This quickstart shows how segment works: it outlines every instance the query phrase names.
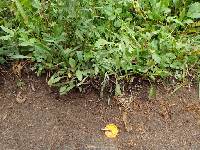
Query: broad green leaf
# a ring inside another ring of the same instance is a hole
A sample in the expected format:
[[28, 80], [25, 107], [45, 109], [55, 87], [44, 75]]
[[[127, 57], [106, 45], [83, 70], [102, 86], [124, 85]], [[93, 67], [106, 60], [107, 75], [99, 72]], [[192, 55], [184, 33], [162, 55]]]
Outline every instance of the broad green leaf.
[[96, 40], [95, 47], [99, 48], [106, 45], [107, 44], [109, 43], [107, 41], [103, 39], [99, 39], [97, 42]]
[[33, 3], [33, 7], [38, 8], [36, 9], [41, 9], [41, 4], [39, 0], [34, 0]]
[[83, 59], [83, 53], [84, 52], [80, 51], [75, 52], [77, 53], [78, 60], [81, 62]]
[[69, 63], [72, 68], [75, 69], [76, 65], [76, 62], [73, 58], [69, 58]]
[[63, 78], [61, 77], [57, 77], [53, 76], [49, 79], [48, 84], [48, 85], [52, 86], [54, 84], [58, 82]]
[[35, 38], [32, 38], [28, 40], [24, 39], [20, 39], [23, 41], [18, 45], [23, 46], [35, 46], [33, 45], [37, 42]]
[[0, 40], [6, 40], [4, 41], [9, 40], [11, 39], [11, 36], [9, 35], [5, 35], [7, 36], [2, 36], [1, 35]]
[[4, 58], [0, 56], [0, 64], [2, 64], [6, 62], [6, 60]]
[[114, 22], [114, 26], [117, 27], [121, 27], [121, 22], [122, 21], [118, 20]]
[[121, 12], [122, 14], [122, 8], [117, 8], [116, 7], [115, 12], [118, 16]]
[[14, 32], [6, 27], [2, 26], [0, 26], [3, 31], [7, 33], [12, 37], [14, 36]]
[[14, 0], [17, 8], [21, 15], [25, 24], [28, 24], [28, 17], [25, 12], [21, 3], [19, 0]]
[[83, 72], [79, 70], [76, 71], [76, 76], [80, 82], [83, 78]]
[[13, 59], [30, 59], [32, 57], [21, 55], [17, 54], [19, 55], [11, 55], [9, 56]]
[[187, 16], [191, 18], [196, 19], [200, 18], [200, 3], [198, 2], [196, 2], [194, 3], [189, 6], [189, 9], [187, 13]]
[[173, 53], [168, 53], [164, 56], [170, 59], [175, 59], [176, 57], [177, 56]]
[[182, 70], [184, 64], [180, 63], [182, 62], [177, 61], [173, 62], [171, 65], [170, 63], [170, 67], [174, 69], [178, 69]]
[[160, 56], [158, 54], [154, 53], [152, 55], [153, 60], [158, 64], [160, 64], [161, 60]]
[[94, 69], [95, 75], [98, 75], [99, 71], [99, 69], [97, 65], [95, 65]]
[[65, 93], [66, 90], [68, 86], [66, 85], [65, 85], [61, 87], [60, 88], [59, 92], [61, 93]]
[[74, 88], [76, 85], [75, 85], [73, 80], [71, 81], [70, 82], [70, 83], [61, 87], [59, 91], [61, 95], [65, 94]]

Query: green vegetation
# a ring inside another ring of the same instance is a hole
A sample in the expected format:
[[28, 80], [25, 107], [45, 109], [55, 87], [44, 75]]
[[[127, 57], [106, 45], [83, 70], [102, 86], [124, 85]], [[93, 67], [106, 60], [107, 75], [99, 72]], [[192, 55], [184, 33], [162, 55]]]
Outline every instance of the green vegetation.
[[44, 0], [0, 0], [0, 23], [1, 27], [0, 34], [0, 64], [13, 59], [29, 59], [35, 62], [35, 69], [39, 75], [47, 70], [51, 70], [51, 78], [47, 84], [60, 87], [61, 94], [64, 94], [73, 88], [81, 85], [88, 79], [97, 76], [101, 77], [105, 79], [112, 75], [116, 77], [116, 94], [120, 93], [120, 88], [118, 84], [118, 80], [124, 79], [128, 80], [135, 75], [143, 76], [152, 80], [159, 78], [174, 77], [179, 80], [184, 80], [191, 76], [197, 79], [200, 71], [200, 24], [198, 20], [200, 19], [200, 3], [196, 0], [104, 0], [100, 1], [94, 0], [52, 0], [48, 1]]

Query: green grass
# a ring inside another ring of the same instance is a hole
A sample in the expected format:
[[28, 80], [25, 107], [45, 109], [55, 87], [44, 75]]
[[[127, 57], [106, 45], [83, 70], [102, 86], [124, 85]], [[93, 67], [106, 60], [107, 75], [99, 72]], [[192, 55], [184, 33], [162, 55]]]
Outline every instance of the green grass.
[[139, 75], [152, 80], [159, 78], [174, 77], [179, 80], [182, 81], [191, 76], [197, 79], [199, 75], [200, 55], [200, 26], [198, 21], [200, 17], [200, 2], [189, 0], [142, 0], [138, 1], [128, 0], [105, 0], [101, 1], [93, 0], [53, 0], [47, 1], [31, 0], [16, 0], [12, 1], [6, 0], [0, 1], [0, 23], [1, 27], [0, 34], [0, 62], [3, 63], [10, 60], [17, 59], [31, 59], [35, 64], [35, 69], [38, 75], [48, 70], [52, 73], [48, 83], [50, 86], [59, 86], [61, 95], [76, 87], [80, 86], [88, 79], [98, 76], [103, 79], [113, 75], [116, 79], [116, 93], [120, 93], [120, 88], [117, 81], [125, 79], [128, 80], [134, 76]]

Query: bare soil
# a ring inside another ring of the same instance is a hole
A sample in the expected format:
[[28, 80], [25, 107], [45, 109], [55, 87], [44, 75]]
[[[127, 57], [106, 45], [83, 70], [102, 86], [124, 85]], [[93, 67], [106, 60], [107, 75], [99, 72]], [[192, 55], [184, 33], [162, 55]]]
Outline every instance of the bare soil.
[[[145, 85], [137, 86], [140, 83], [133, 83], [132, 94], [111, 98], [109, 106], [108, 99], [99, 100], [99, 94], [95, 91], [91, 91], [84, 94], [77, 91], [74, 91], [64, 96], [60, 96], [55, 90], [50, 88], [43, 77], [39, 78], [33, 75], [26, 75], [20, 79], [8, 73], [0, 73], [0, 150], [150, 150], [174, 150], [178, 149], [189, 150], [196, 150], [200, 149], [200, 101], [198, 98], [198, 89], [196, 85], [182, 87], [169, 97], [169, 93], [161, 88], [157, 89], [156, 99], [147, 100], [145, 97], [147, 89]], [[117, 125], [120, 131], [117, 138], [111, 139], [106, 137], [101, 129], [111, 122]]]

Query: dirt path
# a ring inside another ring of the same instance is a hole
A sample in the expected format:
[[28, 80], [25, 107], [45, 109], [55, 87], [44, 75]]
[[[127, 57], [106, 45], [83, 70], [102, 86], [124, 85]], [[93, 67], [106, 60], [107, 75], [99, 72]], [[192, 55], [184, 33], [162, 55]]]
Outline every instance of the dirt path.
[[[198, 99], [197, 88], [193, 87], [189, 88], [183, 88], [170, 98], [163, 93], [158, 95], [164, 96], [156, 100], [146, 101], [135, 98], [129, 106], [129, 111], [125, 111], [125, 109], [115, 104], [108, 106], [106, 100], [102, 101], [98, 101], [98, 94], [91, 92], [86, 94], [82, 94], [74, 92], [66, 96], [60, 97], [47, 86], [44, 79], [36, 79], [33, 75], [22, 80], [24, 82], [19, 82], [11, 77], [2, 78], [0, 86], [0, 150], [76, 150], [141, 150], [166, 150], [174, 150], [178, 149], [189, 150], [193, 150], [200, 149], [200, 104]], [[114, 139], [108, 139], [100, 129], [109, 123], [114, 123], [119, 126], [120, 130], [119, 136]], [[127, 95], [124, 99], [130, 99]]]

